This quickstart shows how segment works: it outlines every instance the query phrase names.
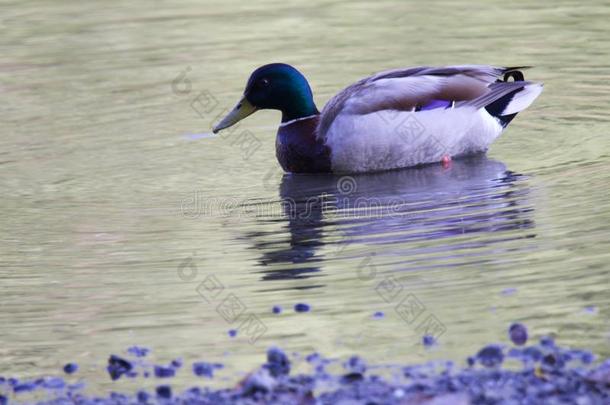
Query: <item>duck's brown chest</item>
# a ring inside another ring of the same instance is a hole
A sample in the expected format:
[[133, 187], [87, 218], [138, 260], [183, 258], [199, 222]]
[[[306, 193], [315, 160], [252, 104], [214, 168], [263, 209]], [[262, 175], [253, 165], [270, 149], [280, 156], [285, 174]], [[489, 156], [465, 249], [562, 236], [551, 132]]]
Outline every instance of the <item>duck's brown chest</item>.
[[278, 130], [276, 141], [276, 155], [280, 164], [285, 171], [295, 173], [322, 173], [331, 171], [330, 150], [321, 140], [316, 139], [316, 130], [319, 120], [319, 115], [309, 117], [282, 124]]

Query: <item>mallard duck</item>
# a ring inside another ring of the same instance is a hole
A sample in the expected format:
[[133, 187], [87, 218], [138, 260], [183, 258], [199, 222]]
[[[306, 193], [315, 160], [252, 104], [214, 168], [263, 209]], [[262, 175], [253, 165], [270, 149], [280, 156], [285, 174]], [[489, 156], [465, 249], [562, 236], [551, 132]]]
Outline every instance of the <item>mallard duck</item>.
[[452, 158], [484, 152], [518, 113], [528, 107], [542, 92], [542, 83], [525, 81], [520, 67], [507, 68], [482, 65], [468, 65], [437, 67], [415, 67], [385, 71], [363, 79], [349, 86], [332, 98], [320, 113], [314, 102], [311, 88], [305, 77], [294, 67], [280, 62], [259, 67], [250, 76], [243, 95], [237, 104], [213, 129], [214, 133], [231, 126], [260, 109], [273, 109], [281, 111], [282, 119], [276, 137], [276, 156], [284, 171], [296, 173], [317, 173], [326, 172], [345, 173], [370, 172], [402, 168], [444, 161]]

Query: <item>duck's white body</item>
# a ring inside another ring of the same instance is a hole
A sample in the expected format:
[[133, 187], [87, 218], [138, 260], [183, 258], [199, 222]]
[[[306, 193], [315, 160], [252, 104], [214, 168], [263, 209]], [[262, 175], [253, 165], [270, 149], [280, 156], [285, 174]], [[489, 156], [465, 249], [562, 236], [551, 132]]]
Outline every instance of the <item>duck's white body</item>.
[[383, 111], [360, 116], [341, 114], [329, 129], [326, 141], [331, 150], [331, 160], [333, 171], [340, 172], [365, 172], [385, 170], [413, 166], [441, 161], [445, 156], [452, 157], [486, 151], [489, 146], [501, 133], [503, 129], [499, 122], [483, 109], [476, 110], [472, 107], [416, 112]]
[[[507, 69], [487, 66], [454, 66], [441, 68], [415, 68], [405, 71], [384, 72], [361, 81], [349, 87], [332, 99], [323, 110], [318, 135], [331, 150], [330, 158], [333, 172], [367, 172], [402, 168], [441, 161], [445, 157], [455, 157], [486, 151], [516, 113], [528, 107], [542, 91], [542, 84], [522, 81], [516, 82], [496, 82]], [[454, 100], [447, 105], [416, 111], [417, 107], [441, 98]]]

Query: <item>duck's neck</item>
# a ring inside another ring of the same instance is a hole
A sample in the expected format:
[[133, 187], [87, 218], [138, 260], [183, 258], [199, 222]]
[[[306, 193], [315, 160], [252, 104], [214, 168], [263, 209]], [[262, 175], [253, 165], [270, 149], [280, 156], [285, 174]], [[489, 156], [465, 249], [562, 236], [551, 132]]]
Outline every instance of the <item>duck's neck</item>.
[[310, 92], [306, 91], [295, 97], [285, 100], [282, 109], [282, 123], [319, 114], [319, 112], [314, 102]]

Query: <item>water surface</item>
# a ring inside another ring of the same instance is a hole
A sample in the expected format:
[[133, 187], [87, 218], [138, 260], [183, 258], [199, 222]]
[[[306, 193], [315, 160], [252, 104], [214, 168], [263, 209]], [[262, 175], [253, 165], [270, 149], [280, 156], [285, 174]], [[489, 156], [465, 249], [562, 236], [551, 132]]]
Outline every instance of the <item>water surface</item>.
[[[608, 8], [604, 2], [559, 1], [548, 7], [535, 2], [471, 4], [465, 1], [406, 4], [399, 2], [210, 2], [134, 2], [110, 5], [97, 2], [3, 2], [0, 6], [0, 81], [2, 134], [0, 141], [1, 244], [0, 287], [0, 371], [24, 377], [56, 372], [68, 360], [78, 362], [93, 389], [119, 388], [104, 375], [104, 358], [135, 343], [153, 348], [159, 362], [178, 357], [226, 362], [228, 380], [258, 364], [270, 344], [301, 353], [317, 350], [339, 358], [358, 352], [373, 361], [420, 362], [437, 358], [461, 360], [487, 342], [504, 341], [509, 322], [526, 322], [534, 338], [555, 333], [562, 344], [592, 348], [599, 356], [610, 356], [609, 294], [610, 208], [607, 191], [610, 178]], [[208, 135], [212, 122], [237, 100], [251, 70], [273, 60], [294, 64], [309, 77], [319, 107], [341, 88], [375, 71], [408, 65], [475, 63], [536, 66], [525, 77], [545, 82], [545, 91], [532, 107], [518, 116], [486, 156], [418, 169], [348, 177], [283, 175], [273, 155], [278, 112], [260, 112], [218, 137]], [[265, 325], [254, 344], [250, 328], [231, 340], [226, 333], [251, 318]], [[431, 351], [421, 347], [421, 335], [432, 330], [440, 343]], [[217, 308], [227, 297], [238, 304], [239, 319]], [[312, 312], [297, 315], [290, 309], [297, 301], [312, 304]], [[272, 315], [272, 305], [282, 305], [284, 314]], [[383, 319], [372, 319], [377, 310], [386, 313]]]

